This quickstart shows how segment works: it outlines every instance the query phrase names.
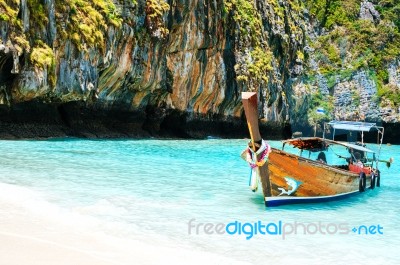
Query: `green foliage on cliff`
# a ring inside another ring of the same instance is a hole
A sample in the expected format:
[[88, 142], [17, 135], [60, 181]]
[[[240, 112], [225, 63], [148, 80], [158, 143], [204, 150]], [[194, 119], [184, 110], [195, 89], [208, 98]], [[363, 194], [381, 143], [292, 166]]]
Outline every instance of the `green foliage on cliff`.
[[264, 41], [262, 21], [259, 13], [253, 1], [241, 0], [226, 0], [224, 4], [225, 10], [224, 12], [232, 15], [234, 21], [239, 25], [240, 33], [240, 37], [245, 45], [248, 46], [249, 51], [246, 55], [246, 58], [243, 65], [236, 65], [235, 67], [237, 74], [237, 80], [246, 82], [251, 90], [260, 82], [268, 82], [268, 72], [273, 69], [271, 65], [272, 59], [272, 53]]
[[44, 30], [48, 22], [48, 16], [47, 11], [44, 5], [44, 1], [40, 0], [27, 0], [27, 4], [29, 8], [29, 10], [31, 10], [29, 19], [30, 27], [30, 36], [34, 36], [41, 31]]
[[[94, 0], [90, 1], [76, 0], [56, 0], [56, 19], [58, 35], [63, 39], [70, 39], [81, 51], [91, 47], [97, 47], [103, 51], [105, 45], [104, 34], [108, 26], [120, 27], [122, 24], [122, 19], [115, 5], [112, 0]], [[20, 1], [14, 0], [4, 1], [6, 0], [0, 0], [0, 21], [7, 21], [14, 30], [11, 31], [11, 40], [22, 49], [29, 51], [29, 43], [28, 38], [32, 42], [42, 39], [41, 33], [45, 31], [49, 18], [48, 10], [46, 9], [44, 1], [40, 0], [26, 0], [30, 11], [29, 21], [30, 25], [29, 38], [22, 32], [22, 21], [17, 17], [20, 6]]]
[[8, 23], [10, 31], [9, 36], [11, 43], [10, 43], [16, 50], [20, 56], [24, 51], [30, 52], [30, 45], [25, 34], [22, 29], [22, 24], [18, 17], [18, 13], [20, 2], [19, 0], [10, 0], [6, 1], [4, 0], [0, 0], [0, 22], [4, 21]]
[[169, 31], [164, 24], [163, 19], [164, 14], [168, 12], [170, 8], [169, 4], [167, 3], [163, 0], [146, 0], [146, 18], [147, 26], [149, 30], [153, 37], [157, 37], [158, 38], [163, 39], [168, 36], [169, 32]]
[[[332, 115], [334, 108], [334, 98], [331, 96], [325, 96], [320, 93], [321, 92], [317, 92], [313, 94], [312, 94], [309, 100], [309, 108], [307, 114], [308, 118], [308, 122], [313, 125], [318, 124], [322, 121], [327, 121], [332, 119], [333, 115]], [[321, 108], [324, 110], [324, 113], [318, 113], [316, 109]]]
[[384, 99], [390, 100], [389, 101], [390, 103], [396, 107], [400, 107], [400, 89], [395, 86], [391, 84], [387, 84], [385, 85], [384, 85], [378, 89], [378, 96]]
[[[16, 7], [19, 3], [19, 1], [10, 1], [0, 0], [0, 21], [9, 21], [16, 17], [18, 13], [12, 6]], [[10, 3], [7, 3], [8, 2]]]
[[358, 14], [360, 7], [361, 0], [350, 0], [352, 1], [344, 0], [306, 0], [305, 4], [310, 13], [313, 17], [317, 18], [320, 23], [320, 26], [331, 30], [334, 26], [345, 26], [350, 24], [358, 18]]
[[399, 30], [400, 28], [400, 1], [396, 0], [381, 0], [379, 1], [374, 1], [378, 3], [378, 4], [376, 8], [380, 13], [383, 18], [394, 23]]
[[79, 50], [86, 50], [92, 47], [96, 47], [103, 51], [105, 47], [104, 34], [108, 27], [111, 25], [118, 28], [122, 25], [122, 19], [117, 9], [112, 0], [95, 0], [91, 1], [75, 0], [56, 0], [57, 24], [58, 32], [62, 38], [66, 38], [71, 40], [76, 45]]
[[[109, 26], [120, 27], [122, 24], [122, 19], [115, 5], [112, 0], [94, 0], [90, 1], [76, 0], [55, 0], [57, 35], [56, 42], [62, 43], [62, 40], [69, 39], [77, 46], [79, 50], [86, 50], [92, 47], [96, 47], [103, 51], [105, 47], [105, 40], [104, 34]], [[24, 51], [28, 53], [27, 60], [35, 67], [39, 69], [47, 70], [49, 84], [54, 86], [56, 81], [55, 64], [55, 56], [51, 47], [44, 43], [46, 34], [48, 28], [50, 16], [48, 7], [43, 0], [27, 0], [27, 6], [29, 9], [29, 25], [24, 25], [30, 29], [24, 33], [21, 17], [22, 7], [19, 0], [0, 0], [0, 21], [5, 21], [8, 26], [9, 42], [6, 44], [17, 51], [18, 55], [22, 55]]]
[[242, 0], [226, 0], [225, 3], [226, 12], [232, 11], [233, 15], [233, 19], [240, 25], [240, 30], [242, 35], [251, 38], [252, 43], [256, 45], [260, 43], [260, 36], [262, 33], [262, 26], [261, 19], [254, 5], [254, 1]]
[[267, 73], [271, 70], [273, 69], [271, 65], [272, 56], [272, 52], [264, 50], [259, 46], [258, 46], [254, 48], [254, 49], [251, 53], [251, 57], [252, 61], [248, 62], [248, 65], [249, 73], [253, 76], [257, 78], [262, 79], [266, 82], [268, 82], [268, 78], [266, 74]]
[[54, 55], [52, 50], [48, 45], [44, 43], [39, 41], [37, 45], [34, 46], [30, 55], [30, 59], [33, 64], [37, 67], [44, 69], [48, 67], [50, 67], [55, 63], [54, 59]]
[[324, 74], [328, 74], [335, 73], [344, 69], [350, 69], [354, 71], [360, 69], [373, 69], [376, 73], [376, 79], [378, 87], [381, 91], [378, 96], [389, 98], [395, 101], [393, 96], [387, 96], [391, 93], [381, 92], [389, 90], [382, 88], [388, 84], [387, 71], [387, 66], [400, 56], [400, 18], [400, 1], [390, 0], [373, 1], [375, 5], [376, 9], [379, 13], [379, 17], [361, 18], [360, 15], [361, 0], [352, 1], [342, 0], [306, 0], [305, 3], [312, 16], [318, 19], [321, 29], [325, 29], [325, 33], [316, 39], [310, 40], [312, 45], [316, 52], [316, 58], [319, 65], [319, 71]]
[[30, 60], [34, 66], [38, 68], [43, 70], [47, 70], [48, 74], [48, 78], [49, 84], [53, 87], [54, 87], [56, 83], [55, 66], [55, 57], [52, 49], [46, 44], [41, 41], [37, 41], [36, 45], [34, 46], [30, 55]]

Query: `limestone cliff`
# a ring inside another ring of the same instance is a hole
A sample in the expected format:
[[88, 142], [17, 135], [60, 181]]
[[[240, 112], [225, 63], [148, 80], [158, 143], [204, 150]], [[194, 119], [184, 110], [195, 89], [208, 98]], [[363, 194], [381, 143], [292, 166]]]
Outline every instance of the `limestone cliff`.
[[[327, 116], [346, 118], [356, 110], [370, 120], [398, 122], [398, 100], [400, 63], [396, 60], [398, 53], [386, 58], [379, 67], [367, 64], [350, 67], [349, 63], [356, 58], [362, 58], [363, 54], [354, 54], [351, 45], [343, 48], [343, 41], [331, 40], [332, 48], [326, 46], [323, 38], [331, 38], [332, 32], [341, 27], [338, 23], [329, 28], [323, 17], [313, 10], [318, 1], [278, 0], [168, 0], [95, 0], [91, 1], [73, 0], [0, 0], [0, 131], [4, 137], [59, 136], [68, 135], [91, 136], [138, 136], [159, 135], [189, 137], [200, 137], [210, 134], [230, 136], [246, 136], [239, 92], [253, 90], [260, 94], [260, 117], [269, 133], [268, 137], [281, 137], [288, 125], [306, 127], [322, 119], [313, 115], [313, 108], [320, 105], [318, 100], [326, 102]], [[357, 16], [351, 21], [369, 20], [376, 28], [394, 18], [387, 18], [376, 9], [374, 3], [356, 1]], [[376, 78], [377, 71], [385, 69], [386, 78]], [[339, 54], [339, 59], [323, 52], [333, 50]], [[387, 89], [380, 94], [378, 90], [383, 87]]]

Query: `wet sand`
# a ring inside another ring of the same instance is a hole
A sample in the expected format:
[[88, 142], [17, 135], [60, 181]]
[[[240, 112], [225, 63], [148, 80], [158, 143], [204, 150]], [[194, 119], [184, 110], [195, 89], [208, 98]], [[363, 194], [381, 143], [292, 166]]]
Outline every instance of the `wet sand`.
[[0, 240], [1, 244], [0, 251], [0, 264], [15, 265], [78, 265], [145, 264], [244, 264], [215, 254], [180, 248], [176, 246], [161, 246], [156, 243], [142, 242], [131, 238], [127, 239], [109, 235], [94, 225], [88, 229], [88, 224], [80, 226], [75, 220], [60, 220], [60, 216], [49, 216], [48, 214], [56, 211], [49, 211], [39, 208], [32, 210], [34, 202], [28, 201], [29, 197], [13, 193], [12, 185], [3, 184], [0, 196]]

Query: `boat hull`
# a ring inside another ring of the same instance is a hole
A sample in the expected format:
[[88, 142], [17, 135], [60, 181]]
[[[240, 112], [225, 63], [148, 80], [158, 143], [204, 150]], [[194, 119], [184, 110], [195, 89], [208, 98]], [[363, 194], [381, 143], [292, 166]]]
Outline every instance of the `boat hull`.
[[[306, 203], [323, 202], [341, 199], [360, 193], [360, 175], [346, 170], [324, 164], [324, 163], [297, 156], [277, 149], [272, 149], [267, 162], [268, 170], [267, 179], [261, 178], [261, 182], [268, 181], [271, 190], [264, 191], [265, 202], [266, 206], [276, 206], [286, 204]], [[366, 174], [366, 181], [368, 188], [371, 181], [371, 176]]]
[[265, 197], [265, 205], [268, 207], [273, 207], [282, 205], [293, 204], [314, 203], [318, 203], [325, 202], [334, 201], [348, 198], [357, 194], [359, 194], [359, 191], [354, 191], [352, 192], [335, 195], [326, 196], [304, 197], [292, 197], [288, 196], [274, 197]]

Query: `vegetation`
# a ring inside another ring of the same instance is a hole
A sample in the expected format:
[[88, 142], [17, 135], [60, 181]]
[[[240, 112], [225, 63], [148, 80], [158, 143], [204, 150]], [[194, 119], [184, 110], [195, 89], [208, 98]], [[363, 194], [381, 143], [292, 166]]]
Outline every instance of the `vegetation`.
[[[29, 32], [32, 37], [36, 36], [38, 33], [44, 31], [46, 26], [48, 23], [48, 16], [47, 11], [44, 4], [44, 1], [40, 0], [28, 0], [27, 2], [29, 9], [34, 11], [33, 13], [31, 10], [29, 20], [30, 24], [30, 32]], [[40, 38], [40, 35], [36, 37]]]
[[[119, 28], [122, 24], [122, 19], [117, 9], [112, 0], [94, 0], [90, 1], [76, 0], [56, 0], [56, 12], [58, 33], [61, 39], [70, 39], [80, 50], [92, 47], [97, 47], [102, 51], [105, 45], [104, 34], [109, 25]], [[19, 8], [20, 1], [14, 0], [4, 1], [6, 0], [0, 0], [0, 21], [7, 21], [14, 30], [11, 30], [12, 40], [19, 48], [29, 51], [30, 46], [27, 38], [34, 42], [44, 38], [40, 34], [46, 31], [45, 27], [48, 23], [48, 14], [43, 1], [39, 0], [28, 0], [27, 3], [30, 10], [30, 29], [28, 38], [22, 31], [22, 21], [17, 17]]]
[[[268, 20], [274, 30], [282, 30], [272, 42], [279, 43], [280, 53], [289, 53], [288, 60], [295, 60], [299, 63], [307, 63], [310, 53], [301, 49], [304, 44], [302, 24], [304, 12], [307, 9], [311, 19], [319, 24], [317, 37], [310, 37], [307, 44], [314, 48], [314, 55], [319, 67], [317, 71], [325, 75], [329, 89], [333, 89], [337, 79], [344, 80], [360, 69], [365, 69], [376, 82], [378, 86], [378, 96], [389, 101], [396, 106], [400, 106], [400, 95], [399, 88], [389, 83], [388, 65], [400, 56], [400, 0], [371, 0], [380, 16], [371, 20], [359, 18], [362, 0], [290, 0], [286, 1], [266, 0]], [[239, 39], [238, 48], [239, 56], [235, 67], [238, 81], [242, 81], [251, 89], [256, 89], [261, 84], [267, 84], [270, 71], [272, 70], [273, 55], [269, 47], [267, 34], [256, 1], [242, 0], [224, 0], [224, 15], [225, 23], [227, 17], [235, 22], [236, 26], [232, 27]], [[63, 43], [68, 39], [81, 51], [86, 51], [91, 48], [95, 48], [105, 51], [107, 29], [111, 27], [120, 28], [123, 21], [119, 10], [114, 3], [121, 3], [126, 1], [104, 0], [55, 0], [55, 12], [57, 31], [56, 46]], [[54, 72], [54, 57], [52, 45], [44, 40], [50, 18], [44, 0], [26, 0], [30, 11], [30, 30], [24, 33], [20, 12], [20, 0], [0, 0], [0, 23], [6, 23], [9, 28], [7, 38], [19, 54], [27, 53], [26, 59], [36, 67]], [[165, 40], [169, 33], [164, 21], [170, 7], [166, 0], [147, 0], [142, 2], [145, 14], [146, 28], [137, 30], [134, 34], [139, 38], [144, 35]], [[321, 95], [317, 94], [311, 97], [312, 107], [310, 112], [315, 113], [316, 104], [323, 104], [327, 99], [320, 100]], [[308, 70], [309, 80], [316, 74], [313, 70]], [[354, 103], [359, 101], [359, 95], [353, 94]], [[136, 6], [138, 0], [130, 0]]]
[[321, 28], [325, 28], [328, 31], [315, 40], [311, 41], [313, 47], [316, 51], [316, 58], [319, 63], [321, 73], [329, 75], [348, 69], [355, 71], [359, 69], [374, 69], [380, 97], [389, 99], [393, 102], [396, 102], [399, 94], [388, 86], [388, 81], [387, 66], [400, 56], [400, 18], [400, 2], [396, 0], [389, 0], [373, 1], [380, 15], [380, 19], [376, 18], [373, 21], [359, 18], [359, 14], [362, 0], [351, 1], [341, 0], [306, 0], [305, 4], [310, 11], [311, 15], [318, 19]]
[[42, 69], [46, 69], [47, 67], [51, 67], [55, 63], [54, 59], [54, 55], [52, 49], [46, 44], [38, 40], [38, 44], [34, 46], [30, 55], [30, 59], [33, 64], [37, 67]]
[[224, 12], [231, 14], [234, 21], [239, 25], [240, 31], [240, 36], [244, 44], [248, 47], [249, 51], [245, 54], [246, 58], [244, 62], [240, 65], [236, 65], [235, 67], [237, 74], [237, 80], [247, 82], [251, 91], [257, 83], [268, 81], [268, 72], [273, 69], [271, 65], [272, 59], [272, 53], [269, 49], [267, 44], [264, 42], [262, 22], [260, 15], [255, 6], [253, 1], [241, 0], [225, 0], [225, 8]]
[[169, 11], [170, 7], [168, 3], [167, 3], [163, 0], [146, 0], [146, 18], [147, 26], [152, 36], [158, 38], [163, 39], [167, 37], [169, 33], [169, 31], [165, 26], [163, 21], [163, 17], [165, 13]]
[[234, 21], [240, 25], [240, 32], [242, 36], [248, 36], [251, 40], [252, 44], [258, 45], [261, 40], [260, 35], [261, 37], [262, 31], [262, 25], [260, 16], [258, 13], [253, 1], [243, 0], [227, 0], [225, 3], [225, 9], [227, 13], [232, 12], [233, 17]]
[[[122, 24], [122, 19], [117, 9], [112, 0], [94, 0], [90, 1], [76, 0], [55, 0], [56, 8], [57, 41], [69, 39], [76, 45], [79, 50], [86, 50], [89, 48], [97, 48], [103, 51], [105, 47], [105, 41], [104, 34], [109, 26], [120, 27]], [[55, 86], [56, 81], [55, 64], [55, 56], [52, 49], [48, 44], [44, 43], [44, 39], [49, 21], [49, 14], [43, 0], [27, 0], [27, 4], [30, 11], [29, 22], [29, 30], [24, 32], [21, 18], [17, 16], [20, 11], [20, 0], [0, 0], [0, 22], [5, 21], [9, 27], [9, 42], [21, 56], [25, 52], [29, 55], [26, 57], [33, 66], [39, 69], [47, 70], [50, 85]]]
[[[9, 21], [15, 19], [18, 13], [16, 9], [17, 6], [19, 1], [10, 1], [0, 0], [0, 21]], [[8, 4], [6, 3], [9, 2]]]
[[391, 84], [386, 84], [388, 85], [384, 85], [378, 89], [378, 96], [385, 99], [390, 100], [388, 101], [396, 107], [400, 107], [400, 89], [395, 86]]
[[297, 52], [297, 59], [301, 61], [304, 61], [305, 57], [303, 52], [299, 50]]
[[20, 1], [16, 0], [10, 0], [6, 1], [4, 0], [0, 0], [0, 22], [4, 21], [7, 22], [10, 28], [10, 35], [9, 37], [11, 42], [20, 56], [24, 51], [30, 52], [30, 45], [25, 34], [22, 29], [22, 24], [18, 17], [18, 13]]
[[[311, 95], [311, 97], [309, 101], [309, 109], [307, 114], [308, 118], [308, 122], [312, 125], [318, 124], [322, 121], [332, 120], [332, 115], [334, 108], [334, 100], [332, 96], [324, 96], [319, 92], [316, 93]], [[324, 112], [322, 113], [317, 111], [318, 108], [322, 108]]]
[[351, 93], [352, 104], [357, 107], [360, 106], [360, 102], [361, 98], [360, 93], [358, 90], [353, 90]]
[[33, 65], [38, 68], [43, 70], [47, 70], [48, 74], [48, 78], [49, 84], [53, 87], [54, 87], [56, 83], [55, 66], [55, 57], [52, 49], [46, 44], [39, 40], [38, 40], [35, 46], [34, 46], [30, 55], [30, 60]]
[[[86, 50], [92, 47], [96, 47], [103, 51], [105, 47], [104, 33], [110, 25], [119, 28], [122, 24], [122, 19], [117, 9], [112, 0], [95, 0], [91, 1], [75, 0], [56, 0], [56, 9], [58, 21], [57, 25], [58, 33], [62, 38], [70, 39], [76, 46], [80, 50]], [[63, 23], [64, 20], [68, 23]]]
[[265, 81], [266, 82], [268, 82], [268, 78], [266, 75], [269, 71], [273, 69], [271, 65], [272, 56], [272, 52], [263, 50], [260, 46], [256, 46], [252, 52], [251, 53], [251, 57], [252, 61], [247, 61], [249, 73], [253, 76], [257, 78], [259, 78]]
[[358, 14], [360, 9], [360, 4], [362, 0], [355, 0], [351, 1], [341, 0], [305, 0], [305, 4], [310, 13], [313, 17], [317, 18], [320, 23], [320, 27], [324, 28], [331, 29], [335, 26], [346, 26], [350, 24], [358, 18]]

